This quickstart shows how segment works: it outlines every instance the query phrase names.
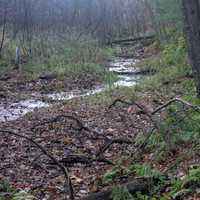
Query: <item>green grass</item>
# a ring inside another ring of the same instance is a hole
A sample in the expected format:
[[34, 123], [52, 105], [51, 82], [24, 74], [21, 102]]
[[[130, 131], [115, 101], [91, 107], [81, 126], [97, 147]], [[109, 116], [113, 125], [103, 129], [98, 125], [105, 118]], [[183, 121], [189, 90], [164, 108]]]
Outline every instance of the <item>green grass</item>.
[[[131, 199], [154, 199], [156, 200], [179, 199], [195, 194], [197, 188], [199, 188], [199, 175], [200, 167], [198, 166], [194, 169], [189, 169], [185, 176], [182, 179], [178, 177], [176, 178], [173, 176], [180, 172], [182, 164], [184, 163], [185, 167], [191, 167], [191, 163], [185, 161], [199, 157], [200, 143], [200, 117], [198, 113], [191, 109], [187, 111], [180, 112], [183, 108], [179, 103], [175, 103], [167, 108], [164, 115], [158, 117], [163, 119], [159, 120], [160, 130], [154, 131], [149, 139], [146, 147], [143, 151], [143, 155], [140, 160], [134, 160], [134, 165], [128, 168], [129, 173], [130, 168], [135, 170], [136, 175], [143, 176], [148, 176], [154, 174], [149, 166], [158, 166], [169, 159], [169, 162], [172, 157], [175, 159], [175, 164], [170, 171], [170, 180], [163, 180], [161, 175], [158, 173], [156, 174], [160, 181], [159, 187], [152, 188], [151, 195], [138, 194], [132, 197], [128, 196]], [[125, 95], [126, 99], [131, 98], [131, 91], [140, 94], [147, 91], [159, 91], [164, 96], [174, 96], [181, 95], [176, 91], [180, 91], [182, 95], [181, 98], [189, 102], [194, 105], [200, 106], [200, 101], [196, 96], [194, 80], [186, 76], [191, 74], [191, 67], [189, 66], [187, 56], [185, 44], [183, 37], [179, 37], [174, 40], [168, 42], [168, 44], [161, 44], [160, 48], [161, 52], [158, 56], [147, 59], [138, 66], [145, 70], [148, 69], [158, 72], [152, 76], [147, 77], [143, 82], [135, 87], [135, 89], [129, 88]], [[111, 182], [119, 176], [115, 167], [114, 169], [107, 173], [105, 177]], [[114, 191], [114, 199], [124, 199], [127, 195], [124, 195], [123, 190], [120, 194]], [[139, 144], [147, 138], [141, 135], [137, 140]], [[151, 158], [150, 161], [144, 164], [144, 160], [149, 154]], [[168, 192], [161, 193], [162, 188], [168, 186]], [[170, 142], [166, 136], [167, 130], [170, 130]], [[127, 175], [127, 169], [122, 171]], [[178, 154], [173, 155], [174, 151]], [[120, 174], [121, 177], [124, 174]]]
[[156, 56], [149, 58], [139, 64], [139, 67], [144, 70], [148, 69], [149, 70], [156, 71], [156, 74], [145, 79], [144, 82], [137, 87], [138, 90], [144, 90], [159, 89], [163, 87], [163, 85], [169, 85], [170, 87], [176, 83], [178, 79], [179, 79], [186, 76], [186, 75], [191, 74], [191, 67], [189, 66], [187, 57], [186, 48], [185, 42], [183, 37], [179, 37], [175, 40], [170, 41], [169, 40], [167, 44], [161, 44], [160, 47], [161, 53]]
[[[77, 41], [75, 37], [68, 38], [65, 36], [60, 37], [49, 35], [45, 33], [41, 36], [42, 35], [33, 38], [31, 50], [31, 54], [28, 53], [29, 45], [25, 43], [20, 46], [21, 52], [21, 58], [23, 62], [21, 65], [21, 72], [26, 74], [30, 78], [36, 78], [42, 74], [47, 73], [53, 73], [57, 74], [61, 77], [64, 75], [79, 75], [83, 73], [89, 73], [93, 75], [103, 81], [111, 81], [116, 78], [114, 74], [104, 69], [105, 62], [111, 58], [113, 54], [113, 50], [110, 48], [99, 46], [98, 42], [93, 40], [90, 37], [83, 41]], [[3, 51], [3, 58], [0, 62], [0, 70], [2, 71], [7, 69], [9, 71], [12, 67], [11, 62], [15, 57], [15, 48], [19, 45], [19, 41], [10, 40], [7, 37], [6, 40]]]
[[112, 85], [106, 89], [106, 90], [94, 95], [87, 96], [80, 99], [81, 103], [85, 103], [89, 105], [104, 105], [108, 106], [117, 98], [125, 99], [127, 100], [129, 99], [130, 101], [135, 99], [136, 98], [135, 94], [135, 90], [134, 87], [112, 87]]

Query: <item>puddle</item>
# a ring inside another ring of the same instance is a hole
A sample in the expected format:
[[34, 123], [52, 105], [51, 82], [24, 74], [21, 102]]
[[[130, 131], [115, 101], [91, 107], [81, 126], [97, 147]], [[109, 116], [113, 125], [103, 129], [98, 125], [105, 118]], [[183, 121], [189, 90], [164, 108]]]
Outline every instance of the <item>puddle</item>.
[[51, 98], [53, 100], [61, 101], [62, 100], [69, 100], [80, 97], [88, 96], [96, 94], [101, 92], [105, 90], [107, 88], [103, 87], [98, 87], [98, 88], [91, 90], [74, 91], [68, 92], [55, 93], [46, 95], [46, 97]]
[[120, 78], [121, 79], [113, 84], [115, 87], [130, 87], [136, 85], [136, 84], [141, 78], [142, 77], [138, 75], [132, 76], [119, 75]]
[[[44, 95], [40, 95], [41, 98], [46, 97], [58, 102], [62, 100], [68, 100], [81, 97], [93, 95], [100, 93], [110, 88], [111, 87], [116, 87], [125, 86], [130, 87], [135, 85], [141, 77], [141, 75], [139, 75], [133, 74], [138, 71], [137, 70], [135, 66], [136, 66], [137, 61], [138, 63], [140, 61], [136, 59], [124, 58], [115, 57], [110, 63], [110, 66], [109, 71], [116, 72], [114, 73], [118, 74], [119, 80], [114, 83], [112, 84], [114, 85], [103, 85], [102, 87], [98, 87], [92, 90], [74, 90], [70, 92], [53, 93], [51, 94]], [[41, 100], [37, 100], [31, 99], [29, 100], [19, 101], [19, 102], [8, 105], [1, 105], [0, 103], [0, 122], [3, 122], [15, 120], [26, 114], [35, 110], [43, 107], [47, 107], [51, 106], [51, 104], [47, 104]], [[34, 94], [33, 97], [34, 99]]]
[[79, 91], [81, 90], [68, 92], [55, 93], [46, 95], [46, 97], [50, 98], [53, 100], [57, 101], [64, 100], [68, 100], [80, 97], [88, 96], [100, 93], [108, 89], [112, 86], [113, 87], [120, 87], [124, 86], [129, 87], [133, 86], [137, 83], [141, 76], [142, 75], [137, 75], [133, 73], [136, 73], [138, 71], [135, 66], [136, 66], [136, 63], [140, 61], [135, 59], [123, 58], [115, 57], [110, 63], [109, 71], [110, 71], [114, 72], [118, 74], [119, 80], [114, 83], [112, 84], [114, 85], [105, 85], [101, 87], [98, 87], [92, 90], [85, 90]]
[[15, 120], [24, 115], [30, 112], [33, 112], [36, 108], [49, 107], [49, 104], [42, 102], [44, 101], [30, 100], [26, 100], [22, 101], [17, 102], [19, 103], [14, 103], [8, 106], [7, 105], [1, 106], [0, 107], [0, 121], [3, 122]]

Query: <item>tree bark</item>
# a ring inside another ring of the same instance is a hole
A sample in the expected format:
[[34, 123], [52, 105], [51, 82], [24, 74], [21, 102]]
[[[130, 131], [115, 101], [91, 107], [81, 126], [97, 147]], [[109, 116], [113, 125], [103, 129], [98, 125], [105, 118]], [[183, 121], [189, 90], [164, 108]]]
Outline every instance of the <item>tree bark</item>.
[[192, 67], [194, 77], [196, 88], [197, 95], [200, 99], [200, 12], [199, 1], [197, 0], [182, 0], [182, 7], [184, 20], [184, 24], [187, 43], [189, 56]]

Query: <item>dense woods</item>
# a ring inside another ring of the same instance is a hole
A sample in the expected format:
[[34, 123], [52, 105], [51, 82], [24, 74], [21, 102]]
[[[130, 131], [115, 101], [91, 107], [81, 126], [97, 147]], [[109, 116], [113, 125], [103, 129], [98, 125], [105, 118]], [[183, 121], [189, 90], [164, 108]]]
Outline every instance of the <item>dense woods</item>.
[[199, 0], [0, 0], [0, 200], [68, 200], [142, 200], [199, 199], [200, 179], [200, 131], [200, 4]]

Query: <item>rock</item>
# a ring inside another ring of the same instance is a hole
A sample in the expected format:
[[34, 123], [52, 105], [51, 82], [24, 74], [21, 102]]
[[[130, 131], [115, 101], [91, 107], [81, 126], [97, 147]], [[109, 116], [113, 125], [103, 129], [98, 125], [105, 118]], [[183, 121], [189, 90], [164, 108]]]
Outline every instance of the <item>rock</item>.
[[56, 78], [58, 76], [55, 74], [44, 74], [45, 75], [41, 75], [39, 78], [39, 79], [46, 80], [51, 80]]

